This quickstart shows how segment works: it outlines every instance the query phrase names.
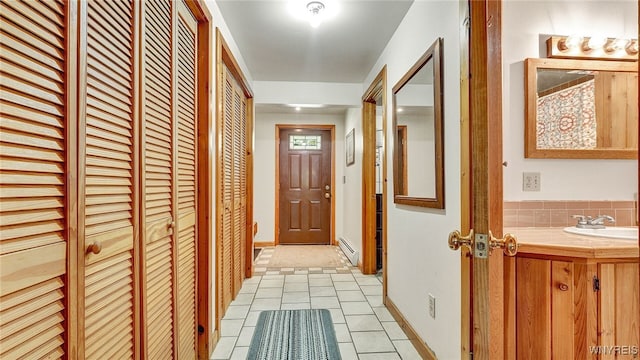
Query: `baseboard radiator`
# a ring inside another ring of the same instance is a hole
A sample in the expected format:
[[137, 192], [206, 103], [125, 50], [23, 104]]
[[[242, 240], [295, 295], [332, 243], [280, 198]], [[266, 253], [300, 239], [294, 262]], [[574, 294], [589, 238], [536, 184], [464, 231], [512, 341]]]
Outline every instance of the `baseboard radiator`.
[[348, 259], [349, 259], [353, 266], [357, 266], [358, 264], [358, 253], [350, 241], [342, 237], [339, 237], [339, 246]]

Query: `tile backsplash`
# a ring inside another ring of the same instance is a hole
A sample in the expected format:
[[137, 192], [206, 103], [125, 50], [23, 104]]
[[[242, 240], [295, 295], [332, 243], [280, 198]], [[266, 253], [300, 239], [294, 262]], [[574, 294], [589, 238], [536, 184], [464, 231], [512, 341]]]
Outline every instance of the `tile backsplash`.
[[637, 206], [635, 201], [555, 201], [505, 201], [503, 206], [504, 212], [504, 217], [503, 219], [505, 227], [562, 227], [575, 225], [578, 221], [572, 218], [572, 215], [588, 215], [594, 217], [600, 215], [609, 215], [614, 217], [616, 221], [615, 224], [606, 223], [607, 226], [635, 226], [637, 217]]

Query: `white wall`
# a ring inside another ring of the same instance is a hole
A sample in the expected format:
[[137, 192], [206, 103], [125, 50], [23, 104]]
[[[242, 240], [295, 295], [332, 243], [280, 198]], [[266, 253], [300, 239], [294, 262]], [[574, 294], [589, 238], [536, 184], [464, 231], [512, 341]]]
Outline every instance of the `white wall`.
[[275, 192], [276, 180], [275, 176], [276, 162], [276, 124], [304, 124], [335, 125], [335, 191], [336, 226], [335, 233], [337, 238], [342, 232], [344, 214], [342, 205], [343, 193], [342, 179], [345, 159], [344, 152], [344, 115], [290, 114], [255, 113], [254, 183], [254, 221], [258, 222], [258, 230], [254, 242], [271, 242], [275, 240]]
[[[392, 100], [391, 89], [439, 36], [444, 38], [444, 78], [445, 184], [446, 210], [432, 210], [415, 207], [394, 205], [393, 200], [392, 147], [391, 100], [388, 105], [387, 132], [389, 149], [387, 153], [388, 175], [388, 221], [387, 225], [388, 279], [388, 296], [439, 359], [458, 359], [460, 355], [460, 255], [447, 247], [447, 239], [449, 232], [460, 227], [460, 180], [459, 73], [460, 67], [459, 38], [459, 1], [428, 1], [416, 0], [401, 24], [365, 80], [364, 85], [370, 84], [385, 63], [387, 64], [388, 78], [387, 98]], [[435, 320], [428, 316], [427, 299], [429, 293], [435, 295], [437, 312]], [[350, 202], [355, 194], [346, 194], [345, 202]]]
[[[638, 38], [638, 3], [634, 1], [568, 1], [564, 0], [544, 1], [518, 1], [508, 0], [503, 3], [503, 114], [504, 160], [509, 164], [504, 170], [504, 200], [514, 201], [523, 200], [633, 200], [637, 189], [637, 160], [606, 160], [524, 159], [524, 73], [523, 60], [529, 57], [533, 58], [546, 57], [545, 37], [540, 35], [567, 35], [578, 34], [588, 36], [593, 35]], [[522, 172], [541, 172], [541, 192], [522, 192]]]
[[255, 96], [254, 100], [255, 104], [311, 104], [336, 105], [359, 106], [362, 93], [362, 84], [336, 83], [300, 82], [272, 81], [255, 81], [254, 86]]
[[346, 163], [343, 155], [341, 164], [344, 169], [344, 175], [347, 182], [343, 185], [344, 189], [343, 206], [343, 230], [337, 237], [341, 236], [349, 240], [360, 254], [360, 262], [362, 255], [362, 191], [363, 187], [362, 180], [363, 140], [362, 112], [361, 108], [348, 109], [345, 119], [344, 131], [342, 135], [342, 140], [350, 130], [354, 128], [355, 148], [355, 163], [345, 168]]

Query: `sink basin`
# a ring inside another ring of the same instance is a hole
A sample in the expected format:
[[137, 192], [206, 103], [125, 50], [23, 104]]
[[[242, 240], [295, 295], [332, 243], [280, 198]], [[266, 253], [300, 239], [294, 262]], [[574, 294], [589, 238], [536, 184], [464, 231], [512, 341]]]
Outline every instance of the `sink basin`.
[[638, 240], [638, 228], [632, 227], [607, 227], [603, 229], [588, 229], [573, 227], [567, 227], [562, 230], [569, 233], [588, 236], [612, 238], [634, 240]]

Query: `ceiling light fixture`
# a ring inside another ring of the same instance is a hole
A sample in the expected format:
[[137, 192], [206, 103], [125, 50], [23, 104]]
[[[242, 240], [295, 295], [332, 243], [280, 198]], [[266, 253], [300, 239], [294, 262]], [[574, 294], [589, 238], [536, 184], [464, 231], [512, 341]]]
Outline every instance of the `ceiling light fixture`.
[[309, 13], [309, 22], [312, 27], [317, 28], [323, 20], [323, 14], [325, 9], [325, 5], [319, 1], [312, 1], [307, 4], [306, 8]]
[[322, 23], [335, 17], [339, 10], [339, 3], [335, 0], [290, 0], [288, 6], [289, 10], [293, 16], [301, 20], [307, 21], [312, 27], [317, 28]]

